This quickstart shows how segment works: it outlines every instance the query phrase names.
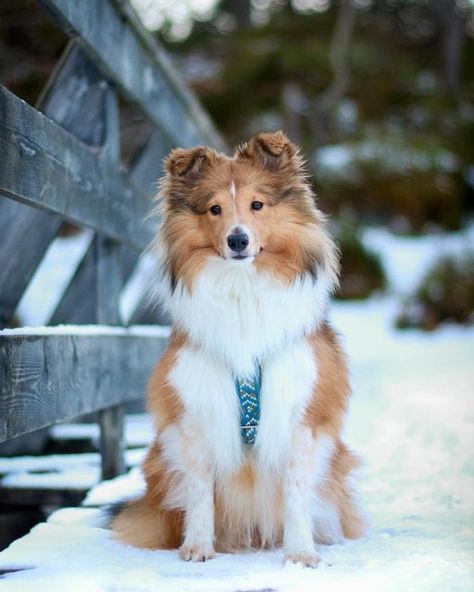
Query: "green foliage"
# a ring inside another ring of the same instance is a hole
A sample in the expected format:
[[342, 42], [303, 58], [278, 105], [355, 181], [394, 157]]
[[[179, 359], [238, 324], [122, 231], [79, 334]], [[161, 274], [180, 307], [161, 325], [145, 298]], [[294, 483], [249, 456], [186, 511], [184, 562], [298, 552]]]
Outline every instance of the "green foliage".
[[432, 330], [445, 321], [468, 325], [474, 323], [474, 251], [466, 251], [462, 257], [447, 256], [442, 258], [429, 270], [412, 297], [407, 300], [397, 320], [397, 327], [402, 328], [408, 328], [415, 327], [427, 330]]
[[351, 227], [345, 225], [336, 232], [341, 256], [341, 282], [340, 289], [336, 296], [340, 299], [366, 299], [372, 292], [384, 290], [386, 286], [386, 279], [384, 270], [380, 259], [377, 254], [365, 247], [356, 231]]
[[253, 131], [253, 118], [259, 119], [263, 113], [276, 110], [280, 112], [283, 110], [281, 92], [284, 82], [296, 81], [308, 98], [316, 96], [329, 83], [331, 75], [328, 60], [329, 40], [336, 13], [331, 10], [326, 13], [315, 15], [300, 15], [287, 11], [278, 12], [267, 25], [238, 30], [224, 36], [208, 25], [196, 26], [191, 37], [181, 44], [167, 44], [175, 53], [188, 56], [193, 51], [219, 62], [219, 69], [216, 77], [210, 84], [199, 84], [196, 88], [204, 104], [224, 132], [230, 143], [239, 143], [243, 136]]

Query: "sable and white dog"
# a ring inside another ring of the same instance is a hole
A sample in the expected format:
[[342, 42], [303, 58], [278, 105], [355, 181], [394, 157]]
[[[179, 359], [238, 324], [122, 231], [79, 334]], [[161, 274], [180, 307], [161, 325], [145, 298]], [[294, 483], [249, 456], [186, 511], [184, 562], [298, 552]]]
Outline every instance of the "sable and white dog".
[[148, 402], [158, 433], [143, 465], [147, 488], [143, 498], [126, 503], [112, 519], [111, 527], [120, 540], [143, 548], [178, 548], [184, 560], [203, 561], [220, 551], [283, 545], [286, 560], [309, 566], [317, 565], [316, 542], [330, 543], [362, 535], [364, 523], [350, 476], [359, 463], [340, 438], [350, 391], [345, 356], [326, 318], [329, 296], [337, 284], [338, 264], [336, 250], [305, 174], [303, 161], [296, 148], [282, 132], [258, 135], [237, 149], [233, 159], [206, 147], [173, 150], [166, 160], [166, 171], [159, 190], [161, 226], [156, 245], [161, 265], [159, 289], [174, 326], [167, 350], [157, 365], [149, 383]]

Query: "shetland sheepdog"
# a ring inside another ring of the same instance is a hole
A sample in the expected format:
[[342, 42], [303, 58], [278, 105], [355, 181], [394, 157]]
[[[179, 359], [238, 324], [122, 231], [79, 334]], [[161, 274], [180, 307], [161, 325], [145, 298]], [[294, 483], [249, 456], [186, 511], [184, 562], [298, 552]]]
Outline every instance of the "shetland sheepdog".
[[232, 159], [207, 147], [173, 150], [167, 158], [158, 196], [161, 224], [155, 246], [160, 264], [158, 290], [174, 326], [167, 349], [152, 373], [148, 391], [148, 405], [156, 426], [156, 437], [143, 464], [147, 492], [139, 499], [127, 502], [112, 519], [111, 526], [117, 538], [134, 546], [157, 549], [178, 548], [183, 560], [204, 561], [220, 551], [283, 546], [285, 560], [314, 568], [318, 562], [316, 543], [327, 544], [361, 536], [365, 524], [352, 478], [359, 461], [340, 438], [350, 390], [345, 355], [327, 319], [328, 300], [338, 281], [338, 257], [323, 214], [318, 209], [299, 149], [281, 132], [259, 134], [237, 148]]

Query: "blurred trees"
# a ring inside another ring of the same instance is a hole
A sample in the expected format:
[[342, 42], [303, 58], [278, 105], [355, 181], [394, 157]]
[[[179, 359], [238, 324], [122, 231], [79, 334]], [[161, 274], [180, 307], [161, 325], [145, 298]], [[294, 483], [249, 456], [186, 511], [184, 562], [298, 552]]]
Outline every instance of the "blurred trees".
[[[292, 138], [302, 145], [314, 168], [318, 192], [322, 195], [327, 209], [356, 223], [378, 219], [399, 231], [418, 232], [434, 226], [450, 229], [459, 228], [472, 206], [473, 179], [474, 65], [474, 29], [472, 5], [466, 0], [296, 0], [292, 2], [281, 0], [230, 0], [219, 3], [210, 21], [196, 23], [190, 36], [180, 42], [167, 40], [168, 47], [176, 54], [187, 77], [231, 143], [260, 129], [285, 128]], [[335, 162], [336, 147], [344, 159]], [[166, 25], [161, 34], [166, 39]]]

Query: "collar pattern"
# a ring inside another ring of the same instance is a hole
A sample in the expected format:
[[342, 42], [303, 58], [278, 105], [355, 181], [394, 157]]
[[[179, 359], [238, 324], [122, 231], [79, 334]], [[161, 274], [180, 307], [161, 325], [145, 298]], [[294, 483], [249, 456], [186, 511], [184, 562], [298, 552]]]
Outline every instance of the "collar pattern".
[[236, 391], [239, 402], [240, 414], [240, 429], [243, 442], [248, 445], [253, 445], [256, 439], [258, 426], [260, 419], [260, 402], [261, 380], [261, 369], [260, 365], [254, 375], [245, 379], [238, 377], [235, 380]]

